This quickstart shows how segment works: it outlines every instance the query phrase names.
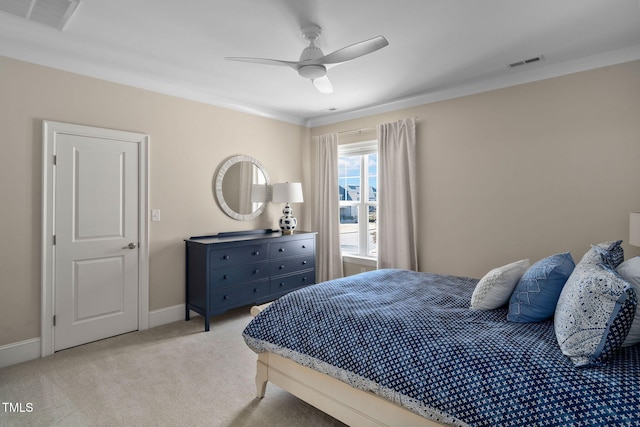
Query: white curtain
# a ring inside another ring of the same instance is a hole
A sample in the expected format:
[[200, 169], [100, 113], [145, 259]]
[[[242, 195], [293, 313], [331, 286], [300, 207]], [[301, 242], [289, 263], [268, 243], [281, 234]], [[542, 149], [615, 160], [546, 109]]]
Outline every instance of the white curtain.
[[313, 145], [312, 154], [314, 158], [312, 162], [312, 194], [314, 194], [314, 202], [311, 215], [314, 228], [318, 233], [317, 239], [316, 272], [318, 282], [343, 277], [343, 267], [340, 247], [339, 222], [338, 157], [338, 133], [313, 137]]
[[378, 216], [378, 268], [400, 268], [418, 271], [417, 246], [416, 153], [415, 119], [411, 118], [392, 123], [378, 125]]

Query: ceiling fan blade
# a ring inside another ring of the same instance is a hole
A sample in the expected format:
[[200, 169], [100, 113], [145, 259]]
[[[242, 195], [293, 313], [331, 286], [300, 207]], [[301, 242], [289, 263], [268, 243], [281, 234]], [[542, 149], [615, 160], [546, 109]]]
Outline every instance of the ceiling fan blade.
[[297, 70], [299, 65], [298, 62], [262, 58], [240, 57], [225, 57], [226, 61], [227, 60], [242, 62], [254, 63], [258, 64], [271, 65], [288, 66]]
[[373, 52], [386, 46], [390, 43], [382, 36], [378, 36], [371, 39], [360, 42], [335, 51], [318, 59], [313, 61], [314, 63], [321, 64], [334, 64], [348, 61]]
[[324, 76], [319, 78], [313, 79], [312, 80], [313, 85], [314, 85], [319, 92], [327, 94], [332, 93], [333, 93], [333, 87], [327, 75]]

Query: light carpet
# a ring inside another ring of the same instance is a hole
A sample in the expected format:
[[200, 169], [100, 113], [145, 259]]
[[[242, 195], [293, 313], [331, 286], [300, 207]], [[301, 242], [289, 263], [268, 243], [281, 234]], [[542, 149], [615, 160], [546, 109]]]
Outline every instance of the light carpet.
[[203, 317], [195, 317], [190, 321], [181, 321], [139, 332], [134, 332], [58, 352], [48, 357], [0, 369], [0, 402], [13, 403], [13, 410], [19, 407], [25, 412], [12, 412], [10, 405], [0, 404], [0, 426], [118, 426], [122, 425], [155, 426], [345, 426], [340, 422], [316, 409], [272, 384], [268, 384], [264, 399], [255, 398], [255, 378], [256, 355], [244, 343], [241, 333], [251, 318], [246, 307], [212, 318], [211, 331], [205, 333]]

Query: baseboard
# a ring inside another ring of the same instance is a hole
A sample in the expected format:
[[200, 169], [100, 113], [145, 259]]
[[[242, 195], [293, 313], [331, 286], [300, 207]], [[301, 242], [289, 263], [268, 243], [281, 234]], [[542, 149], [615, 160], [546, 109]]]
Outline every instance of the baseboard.
[[31, 339], [0, 346], [0, 368], [40, 358], [41, 354], [41, 341], [39, 337]]
[[[41, 340], [40, 337], [0, 346], [0, 368], [36, 359], [41, 357]], [[173, 306], [155, 310], [149, 312], [149, 328], [155, 327], [185, 319], [185, 303]], [[196, 312], [191, 312], [191, 316], [198, 316]]]
[[[173, 306], [155, 310], [149, 312], [149, 328], [151, 328], [178, 321], [185, 320], [185, 304], [181, 304]], [[190, 317], [199, 316], [200, 315], [192, 311], [191, 310]]]

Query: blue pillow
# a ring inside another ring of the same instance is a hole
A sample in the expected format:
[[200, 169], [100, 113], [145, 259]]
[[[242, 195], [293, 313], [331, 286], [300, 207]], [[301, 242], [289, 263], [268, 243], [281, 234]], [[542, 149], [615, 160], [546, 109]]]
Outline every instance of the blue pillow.
[[548, 319], [554, 314], [559, 297], [564, 285], [574, 270], [575, 264], [570, 253], [566, 252], [550, 256], [535, 263], [526, 271], [516, 286], [511, 296], [507, 318], [510, 321], [523, 323], [538, 322]]

